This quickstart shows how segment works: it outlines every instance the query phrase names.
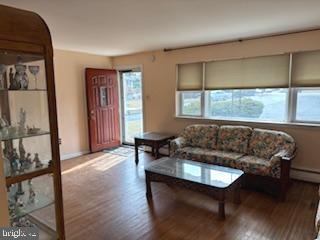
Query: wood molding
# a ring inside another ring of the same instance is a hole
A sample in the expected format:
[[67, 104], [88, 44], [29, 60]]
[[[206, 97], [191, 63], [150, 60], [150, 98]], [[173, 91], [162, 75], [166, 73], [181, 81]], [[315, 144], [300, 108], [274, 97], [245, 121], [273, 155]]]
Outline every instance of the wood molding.
[[301, 180], [309, 182], [318, 183], [320, 183], [320, 173], [318, 173], [315, 171], [310, 171], [302, 169], [292, 168], [290, 172], [290, 177], [293, 179]]
[[69, 153], [61, 155], [60, 159], [62, 160], [66, 160], [81, 156], [91, 153], [90, 152], [89, 150], [84, 150], [86, 151], [81, 151], [77, 152]]

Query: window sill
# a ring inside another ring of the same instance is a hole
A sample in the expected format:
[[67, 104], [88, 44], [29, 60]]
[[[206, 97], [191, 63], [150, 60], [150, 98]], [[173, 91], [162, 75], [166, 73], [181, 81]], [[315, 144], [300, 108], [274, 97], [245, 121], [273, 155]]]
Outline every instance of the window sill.
[[263, 121], [243, 120], [238, 120], [234, 119], [234, 120], [219, 118], [197, 117], [199, 116], [177, 116], [176, 114], [175, 118], [182, 119], [191, 119], [208, 121], [209, 120], [216, 122], [223, 122], [239, 124], [260, 124], [274, 126], [278, 126], [297, 127], [320, 127], [320, 123], [310, 123], [290, 122], [273, 122]]

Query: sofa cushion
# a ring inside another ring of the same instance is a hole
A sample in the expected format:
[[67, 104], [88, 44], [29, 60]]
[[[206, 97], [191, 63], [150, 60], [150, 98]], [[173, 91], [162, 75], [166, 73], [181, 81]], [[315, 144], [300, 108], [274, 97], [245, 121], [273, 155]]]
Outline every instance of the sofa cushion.
[[231, 166], [229, 167], [235, 166], [234, 160], [235, 161], [244, 155], [240, 153], [226, 152], [209, 149], [198, 148], [190, 147], [185, 147], [177, 150], [174, 156], [178, 158], [191, 160], [209, 163], [221, 165], [226, 166]]
[[244, 155], [243, 153], [239, 153], [233, 152], [222, 151], [214, 150], [214, 152], [212, 152], [212, 156], [213, 154], [216, 158], [215, 162], [217, 163], [215, 164], [226, 166], [233, 167], [233, 169], [236, 165], [236, 163], [235, 162]]
[[243, 170], [245, 173], [249, 173], [257, 175], [266, 176], [270, 176], [278, 178], [280, 177], [280, 163], [272, 162], [265, 159], [254, 156], [243, 156], [243, 157], [237, 160], [235, 168]]
[[219, 150], [236, 152], [241, 153], [247, 153], [247, 150], [252, 130], [250, 127], [244, 126], [229, 126], [225, 125], [220, 127], [218, 137], [218, 148]]
[[283, 150], [287, 151], [287, 155], [292, 155], [295, 148], [295, 143], [293, 138], [289, 135], [283, 132], [270, 130], [260, 129], [254, 129], [251, 136], [249, 144], [249, 154], [260, 158], [269, 159], [275, 154]]
[[216, 149], [217, 141], [217, 136], [219, 127], [216, 125], [209, 125], [199, 124], [197, 125], [191, 125], [185, 128], [181, 136], [185, 138], [188, 146], [195, 147], [205, 148], [210, 149]]

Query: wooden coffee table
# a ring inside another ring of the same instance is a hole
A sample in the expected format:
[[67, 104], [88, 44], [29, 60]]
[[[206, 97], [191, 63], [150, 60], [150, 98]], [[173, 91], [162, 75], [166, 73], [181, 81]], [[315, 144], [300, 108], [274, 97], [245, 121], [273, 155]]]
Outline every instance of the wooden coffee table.
[[165, 157], [153, 162], [145, 168], [146, 184], [146, 194], [148, 198], [152, 198], [151, 186], [151, 182], [161, 182], [175, 186], [181, 186], [186, 188], [204, 193], [217, 200], [219, 205], [219, 217], [224, 220], [225, 216], [225, 197], [227, 192], [232, 192], [235, 203], [240, 203], [240, 196], [241, 178], [244, 173], [243, 171], [236, 169], [198, 162], [194, 161], [178, 159], [167, 157]]
[[[169, 140], [176, 138], [171, 134], [152, 132], [146, 132], [135, 136], [134, 141], [135, 139], [135, 163], [138, 164], [139, 160], [138, 147], [142, 145], [149, 146], [152, 148], [152, 156], [154, 156], [156, 160], [159, 156], [159, 149], [168, 143], [170, 147]], [[169, 147], [169, 151], [170, 153], [170, 149]]]

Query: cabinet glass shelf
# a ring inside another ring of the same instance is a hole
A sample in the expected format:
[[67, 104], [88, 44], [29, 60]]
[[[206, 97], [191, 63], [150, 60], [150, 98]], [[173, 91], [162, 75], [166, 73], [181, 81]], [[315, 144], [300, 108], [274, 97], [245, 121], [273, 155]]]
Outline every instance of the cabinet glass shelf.
[[33, 218], [40, 218], [42, 222], [47, 223], [54, 226], [55, 219], [54, 208], [50, 207], [54, 205], [53, 180], [51, 174], [47, 174], [32, 179], [11, 185], [8, 189], [8, 195], [9, 209], [10, 219], [12, 226], [23, 225], [29, 223], [25, 223], [25, 218], [29, 215], [33, 216]]
[[35, 136], [27, 138], [12, 139], [9, 141], [2, 141], [1, 146], [3, 154], [4, 166], [5, 177], [10, 177], [10, 183], [15, 182], [14, 178], [19, 177], [23, 180], [28, 179], [28, 177], [37, 176], [36, 172], [42, 173], [46, 173], [49, 171], [43, 171], [51, 166], [50, 162], [52, 158], [51, 151], [51, 137], [47, 132], [46, 134], [40, 135]]
[[47, 92], [47, 89], [21, 89], [17, 90], [11, 89], [0, 89], [0, 93], [3, 92]]
[[2, 135], [0, 131], [0, 141], [4, 141], [15, 140], [20, 139], [33, 137], [46, 135], [50, 135], [50, 132], [48, 131], [40, 130], [36, 133], [32, 134], [28, 133], [22, 134], [15, 134], [8, 136], [2, 136]]

